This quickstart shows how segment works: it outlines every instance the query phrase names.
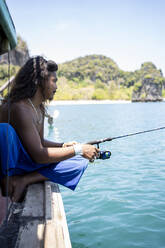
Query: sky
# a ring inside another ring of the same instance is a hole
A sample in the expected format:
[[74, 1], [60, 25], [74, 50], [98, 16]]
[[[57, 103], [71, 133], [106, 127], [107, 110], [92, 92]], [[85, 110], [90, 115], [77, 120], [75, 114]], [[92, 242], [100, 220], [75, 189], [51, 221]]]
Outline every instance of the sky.
[[17, 33], [27, 42], [31, 56], [38, 55], [44, 55], [47, 59], [51, 59], [58, 63], [69, 61], [81, 56], [93, 54], [101, 54], [113, 59], [122, 70], [129, 71], [139, 70], [142, 63], [150, 61], [154, 63], [158, 69], [162, 69], [165, 77], [165, 33], [164, 29], [165, 25], [165, 0], [74, 0], [6, 0], [9, 9], [16, 28]]

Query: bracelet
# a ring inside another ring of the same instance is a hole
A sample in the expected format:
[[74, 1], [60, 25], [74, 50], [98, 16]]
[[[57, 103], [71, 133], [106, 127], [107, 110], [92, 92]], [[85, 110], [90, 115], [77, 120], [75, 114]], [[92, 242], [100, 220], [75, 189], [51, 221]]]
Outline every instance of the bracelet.
[[77, 145], [73, 145], [74, 151], [75, 151], [75, 155], [81, 155], [82, 156], [83, 155], [82, 146], [81, 144], [75, 144]]

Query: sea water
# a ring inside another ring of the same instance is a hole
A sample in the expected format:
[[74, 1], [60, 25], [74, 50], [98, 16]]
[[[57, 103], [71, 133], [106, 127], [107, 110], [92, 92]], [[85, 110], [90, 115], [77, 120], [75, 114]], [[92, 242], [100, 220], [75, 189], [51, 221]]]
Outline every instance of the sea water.
[[[88, 167], [74, 192], [61, 186], [61, 190], [72, 244], [72, 248], [164, 248], [165, 246], [165, 130], [158, 131], [115, 140], [100, 145], [101, 150], [107, 149], [112, 152], [111, 158], [107, 160], [98, 160], [93, 163], [89, 163]], [[84, 143], [88, 141], [109, 137], [113, 137], [158, 127], [165, 126], [165, 102], [159, 103], [99, 104], [83, 104], [49, 106], [48, 111], [54, 118], [54, 124], [51, 128], [45, 122], [45, 135], [48, 139], [60, 142], [65, 142], [74, 140]]]

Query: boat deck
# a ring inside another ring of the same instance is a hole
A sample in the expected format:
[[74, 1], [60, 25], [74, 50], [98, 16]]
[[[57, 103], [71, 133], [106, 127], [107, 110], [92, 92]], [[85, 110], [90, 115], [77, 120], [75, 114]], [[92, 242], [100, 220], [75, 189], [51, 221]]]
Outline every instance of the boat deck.
[[[62, 199], [60, 191], [58, 185], [50, 182], [46, 182], [44, 183], [34, 184], [29, 186], [25, 199], [24, 203], [15, 203], [10, 205], [10, 208], [7, 226], [1, 225], [0, 236], [0, 242], [3, 247], [8, 247], [8, 243], [12, 244], [11, 248], [42, 248], [40, 247], [48, 248], [71, 248], [71, 244], [65, 213]], [[11, 229], [14, 237], [10, 236]], [[6, 234], [6, 241], [4, 237]], [[6, 233], [10, 233], [7, 236]], [[15, 232], [13, 231], [15, 227]]]

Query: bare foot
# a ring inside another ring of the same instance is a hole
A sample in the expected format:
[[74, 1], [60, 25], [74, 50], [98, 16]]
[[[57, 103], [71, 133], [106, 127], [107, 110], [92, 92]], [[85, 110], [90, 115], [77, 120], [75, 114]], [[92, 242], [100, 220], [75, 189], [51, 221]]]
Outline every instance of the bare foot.
[[25, 181], [23, 176], [12, 176], [8, 178], [8, 193], [7, 190], [6, 186], [7, 184], [7, 177], [4, 177], [1, 181], [2, 192], [3, 196], [9, 196], [13, 202], [21, 202], [25, 193], [26, 187]]

